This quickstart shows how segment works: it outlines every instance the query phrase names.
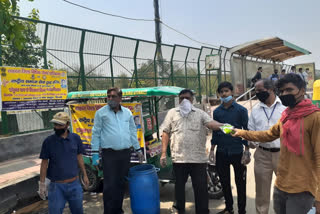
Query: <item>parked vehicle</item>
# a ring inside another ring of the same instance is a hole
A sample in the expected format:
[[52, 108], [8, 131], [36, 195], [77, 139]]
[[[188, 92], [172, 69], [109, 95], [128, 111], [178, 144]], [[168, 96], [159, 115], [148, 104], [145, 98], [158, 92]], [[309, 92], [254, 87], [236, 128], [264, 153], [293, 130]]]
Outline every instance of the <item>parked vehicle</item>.
[[[161, 142], [159, 134], [158, 114], [159, 112], [159, 101], [165, 97], [168, 98], [175, 98], [183, 88], [168, 86], [162, 87], [139, 88], [127, 89], [122, 89], [123, 97], [123, 101], [122, 105], [126, 106], [133, 111], [134, 118], [139, 116], [144, 119], [142, 124], [137, 123], [138, 133], [138, 138], [140, 141], [140, 146], [144, 148], [145, 162], [154, 165], [158, 170], [158, 175], [160, 183], [164, 184], [175, 181], [173, 171], [170, 150], [170, 146], [168, 149], [168, 158], [167, 165], [164, 169], [160, 167], [161, 146]], [[91, 135], [90, 131], [93, 125], [94, 112], [99, 108], [106, 104], [107, 90], [101, 90], [99, 91], [89, 91], [69, 92], [67, 98], [67, 103], [69, 107], [72, 120], [72, 128], [73, 132], [79, 133], [82, 138], [84, 144], [87, 152], [84, 156], [84, 161], [88, 177], [90, 181], [90, 186], [85, 190], [90, 191], [95, 191], [99, 186], [103, 177], [102, 165], [94, 166], [91, 163], [91, 149], [90, 145]], [[207, 170], [208, 180], [208, 189], [209, 197], [213, 199], [220, 199], [223, 195], [222, 188], [214, 164], [208, 164]], [[94, 111], [90, 113], [84, 111], [84, 116], [79, 115], [79, 110], [87, 109]], [[132, 164], [138, 164], [134, 151], [131, 158]], [[139, 130], [143, 132], [140, 140], [139, 136]], [[80, 173], [80, 180], [83, 184], [83, 177]], [[84, 136], [85, 133], [89, 135]]]

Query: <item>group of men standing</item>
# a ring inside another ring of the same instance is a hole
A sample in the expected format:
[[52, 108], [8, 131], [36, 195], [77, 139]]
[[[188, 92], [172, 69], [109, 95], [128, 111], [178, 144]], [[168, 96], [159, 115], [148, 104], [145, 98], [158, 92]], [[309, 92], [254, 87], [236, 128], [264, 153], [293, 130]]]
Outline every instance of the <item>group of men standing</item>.
[[[298, 214], [307, 213], [315, 202], [317, 212], [320, 212], [320, 192], [319, 188], [320, 168], [320, 131], [320, 109], [311, 104], [310, 100], [304, 99], [306, 82], [297, 74], [287, 74], [276, 82], [276, 88], [273, 81], [259, 78], [254, 85], [259, 104], [253, 108], [249, 119], [247, 110], [234, 100], [232, 83], [226, 82], [219, 84], [217, 91], [222, 103], [213, 113], [213, 118], [203, 111], [193, 106], [193, 90], [185, 89], [179, 93], [179, 106], [169, 110], [161, 127], [162, 133], [162, 151], [160, 162], [162, 166], [166, 166], [168, 144], [170, 148], [175, 178], [175, 201], [172, 213], [185, 214], [185, 185], [190, 174], [194, 193], [196, 214], [209, 214], [208, 201], [206, 163], [208, 159], [206, 153], [206, 128], [213, 130], [209, 160], [216, 160], [217, 169], [223, 189], [226, 208], [219, 214], [227, 214], [234, 213], [233, 202], [230, 180], [230, 164], [234, 168], [238, 199], [238, 214], [246, 214], [246, 165], [251, 161], [249, 148], [256, 148], [254, 168], [256, 184], [256, 213], [265, 214], [269, 211], [271, 183], [273, 174], [277, 175], [273, 197], [274, 209], [277, 214]], [[136, 151], [141, 162], [143, 158], [137, 138], [135, 124], [131, 112], [120, 104], [122, 96], [121, 90], [117, 88], [110, 88], [107, 93], [108, 105], [97, 111], [92, 132], [92, 151], [101, 150], [104, 175], [103, 201], [105, 214], [123, 214], [122, 206], [124, 191], [124, 176], [128, 173], [131, 147]], [[85, 185], [89, 185], [81, 155], [83, 151], [79, 136], [68, 132], [68, 127], [71, 119], [63, 113], [58, 113], [52, 121], [55, 127], [55, 134], [47, 138], [43, 144], [40, 156], [42, 160], [40, 175], [39, 194], [45, 198], [47, 194], [44, 182], [46, 175], [51, 181], [49, 192], [49, 209], [54, 213], [62, 213], [67, 200], [73, 213], [82, 214], [82, 191], [77, 177], [78, 165], [83, 172]], [[222, 125], [227, 123], [235, 127], [233, 135], [226, 134], [220, 129]], [[97, 152], [93, 154], [92, 164], [97, 166], [99, 157]], [[276, 96], [276, 89], [280, 96]]]
[[[306, 83], [300, 75], [291, 73], [285, 75], [276, 82], [269, 78], [257, 80], [254, 85], [259, 104], [253, 108], [249, 120], [247, 110], [236, 102], [233, 97], [233, 87], [231, 83], [225, 81], [219, 85], [217, 91], [222, 103], [213, 113], [213, 121], [201, 112], [192, 106], [193, 96], [192, 91], [185, 90], [180, 93], [180, 106], [169, 111], [163, 124], [162, 152], [161, 163], [166, 165], [166, 158], [167, 146], [170, 141], [174, 171], [176, 176], [175, 195], [176, 201], [173, 208], [173, 213], [185, 214], [185, 184], [190, 174], [194, 191], [196, 214], [209, 214], [206, 187], [207, 183], [204, 176], [204, 160], [196, 155], [204, 156], [205, 132], [202, 130], [206, 127], [213, 129], [209, 160], [216, 160], [216, 165], [222, 186], [225, 200], [225, 209], [218, 214], [229, 214], [234, 213], [230, 179], [230, 165], [233, 165], [238, 198], [238, 214], [246, 213], [246, 166], [250, 161], [249, 147], [256, 149], [254, 157], [254, 170], [256, 185], [256, 214], [265, 214], [269, 213], [271, 187], [273, 174], [277, 176], [274, 189], [273, 200], [273, 209], [278, 214], [307, 214], [314, 204], [318, 213], [320, 213], [319, 181], [320, 175], [320, 134], [319, 130], [320, 124], [320, 109], [312, 105], [311, 101], [304, 98], [306, 90]], [[229, 123], [235, 127], [232, 137], [220, 130], [221, 124]], [[215, 126], [208, 126], [211, 122]]]
[[[274, 82], [274, 83], [285, 76], [286, 72], [286, 70], [284, 69], [282, 69], [280, 74], [278, 73], [278, 69], [275, 69], [273, 74], [271, 74], [268, 78]], [[304, 68], [299, 68], [297, 73], [301, 78], [301, 79], [307, 83], [308, 83], [309, 73], [309, 68], [306, 68], [304, 72], [303, 69]], [[262, 67], [259, 67], [255, 75], [251, 80], [252, 84], [252, 87], [254, 87], [254, 85], [257, 81], [262, 79], [262, 75], [261, 74], [263, 71]], [[296, 73], [296, 67], [294, 66], [293, 65], [290, 69], [290, 73]]]

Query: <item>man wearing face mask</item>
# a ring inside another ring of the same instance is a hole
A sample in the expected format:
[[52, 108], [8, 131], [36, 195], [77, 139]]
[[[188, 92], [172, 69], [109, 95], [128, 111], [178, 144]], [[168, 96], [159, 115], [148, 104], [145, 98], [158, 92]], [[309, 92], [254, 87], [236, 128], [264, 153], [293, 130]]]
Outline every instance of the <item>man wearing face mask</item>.
[[252, 83], [252, 87], [254, 87], [254, 84], [259, 80], [262, 78], [261, 75], [262, 71], [262, 67], [259, 67], [255, 75], [251, 80]]
[[[273, 173], [277, 174], [277, 167], [280, 151], [280, 139], [277, 139], [268, 143], [261, 143], [249, 142], [250, 148], [256, 148], [254, 155], [254, 169], [256, 188], [256, 214], [269, 214], [270, 195], [270, 191]], [[260, 102], [259, 104], [252, 109], [250, 119], [249, 117], [248, 129], [255, 131], [266, 130], [277, 123], [286, 107], [281, 104], [280, 98], [276, 96], [273, 81], [268, 79], [259, 80], [255, 85], [255, 89], [256, 95]]]
[[99, 155], [98, 150], [102, 149], [102, 164], [104, 177], [103, 190], [104, 214], [123, 214], [122, 206], [125, 188], [125, 177], [129, 171], [131, 152], [131, 147], [133, 147], [137, 153], [141, 164], [144, 158], [137, 137], [137, 131], [133, 116], [130, 110], [120, 105], [122, 98], [122, 91], [118, 88], [109, 88], [107, 91], [107, 99], [108, 105], [101, 108], [96, 112], [94, 120], [94, 126], [92, 130], [92, 139], [91, 144], [93, 156], [92, 157], [92, 165], [98, 165]]
[[206, 166], [208, 159], [206, 153], [206, 127], [215, 130], [219, 130], [219, 127], [223, 125], [211, 119], [207, 113], [197, 108], [192, 105], [194, 94], [190, 89], [183, 89], [179, 95], [179, 107], [169, 110], [160, 129], [163, 130], [162, 137], [162, 153], [160, 161], [162, 167], [166, 167], [167, 149], [170, 139], [170, 148], [173, 164], [173, 168], [175, 176], [175, 204], [173, 207], [173, 213], [184, 214], [185, 212], [185, 185], [190, 174], [194, 193], [196, 214], [209, 214], [208, 203], [207, 181]]
[[273, 74], [271, 75], [270, 75], [269, 79], [273, 81], [275, 83], [279, 78], [278, 71], [279, 70], [275, 69]]
[[[72, 214], [82, 214], [83, 210], [82, 199], [83, 199], [82, 188], [78, 178], [79, 166], [84, 176], [85, 185], [88, 186], [89, 182], [85, 169], [84, 163], [82, 158], [82, 154], [84, 151], [80, 137], [80, 136], [74, 133], [70, 133], [68, 129], [70, 123], [70, 119], [67, 113], [63, 112], [57, 112], [51, 121], [54, 125], [55, 134], [47, 137], [43, 143], [40, 155], [40, 159], [42, 159], [40, 170], [39, 195], [44, 201], [48, 195], [49, 207], [49, 213], [62, 214], [67, 201]], [[49, 192], [47, 192], [45, 181], [46, 177], [51, 180], [49, 187]]]
[[[250, 161], [250, 154], [247, 141], [243, 140], [240, 138], [234, 138], [230, 135], [226, 134], [221, 131], [214, 131], [212, 135], [210, 156], [209, 157], [212, 162], [215, 158], [214, 150], [217, 145], [216, 158], [216, 163], [217, 171], [219, 175], [224, 195], [226, 208], [218, 214], [233, 214], [233, 200], [230, 179], [230, 165], [233, 166], [235, 174], [235, 179], [238, 195], [238, 214], [246, 214], [246, 166]], [[247, 109], [237, 103], [233, 98], [233, 85], [229, 82], [223, 82], [219, 84], [217, 91], [219, 94], [222, 104], [213, 112], [213, 119], [222, 123], [227, 123], [237, 128], [242, 128], [247, 129], [248, 117], [248, 113]], [[245, 151], [243, 151], [243, 144], [245, 147]]]
[[306, 214], [311, 208], [315, 200], [316, 211], [320, 214], [320, 130], [320, 109], [313, 105], [310, 100], [304, 98], [306, 88], [306, 84], [300, 76], [296, 74], [291, 73], [286, 75], [277, 82], [277, 88], [280, 94], [279, 98], [284, 106], [288, 106], [283, 113], [279, 121], [267, 131], [250, 131], [235, 129], [234, 137], [241, 137], [251, 141], [260, 142], [270, 142], [280, 137], [281, 146], [273, 197], [275, 214]]

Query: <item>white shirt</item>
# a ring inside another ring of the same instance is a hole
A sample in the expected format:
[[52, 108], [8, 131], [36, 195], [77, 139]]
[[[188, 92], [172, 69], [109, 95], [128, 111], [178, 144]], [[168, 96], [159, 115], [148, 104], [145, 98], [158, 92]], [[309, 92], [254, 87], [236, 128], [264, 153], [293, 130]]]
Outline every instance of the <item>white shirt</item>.
[[[282, 112], [286, 109], [286, 107], [282, 105], [281, 101], [278, 96], [276, 99], [274, 103], [269, 107], [265, 104], [261, 102], [256, 106], [252, 109], [248, 124], [248, 129], [251, 130], [256, 131], [267, 130], [271, 127], [276, 124], [281, 117]], [[267, 148], [280, 148], [280, 139], [277, 139], [273, 141], [268, 143], [259, 143], [260, 146]]]
[[302, 74], [303, 76], [305, 81], [308, 82], [308, 73], [304, 71]]
[[308, 75], [305, 71], [301, 73], [299, 71], [298, 74], [305, 82], [308, 82]]

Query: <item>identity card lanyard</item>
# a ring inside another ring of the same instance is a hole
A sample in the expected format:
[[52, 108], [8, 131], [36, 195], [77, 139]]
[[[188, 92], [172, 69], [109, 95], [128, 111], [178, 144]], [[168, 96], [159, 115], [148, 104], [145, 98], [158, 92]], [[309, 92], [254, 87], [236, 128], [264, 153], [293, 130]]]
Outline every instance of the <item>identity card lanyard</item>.
[[269, 126], [269, 122], [272, 117], [273, 114], [278, 103], [276, 103], [271, 113], [270, 117], [269, 118], [264, 107], [262, 107], [266, 116], [268, 120], [268, 124]]

